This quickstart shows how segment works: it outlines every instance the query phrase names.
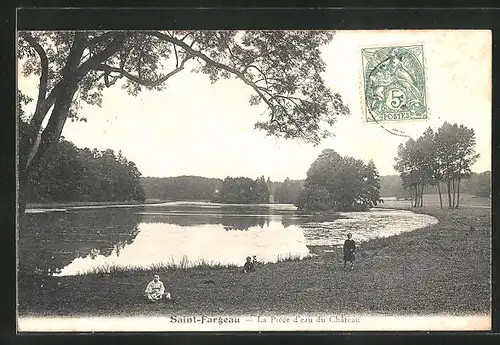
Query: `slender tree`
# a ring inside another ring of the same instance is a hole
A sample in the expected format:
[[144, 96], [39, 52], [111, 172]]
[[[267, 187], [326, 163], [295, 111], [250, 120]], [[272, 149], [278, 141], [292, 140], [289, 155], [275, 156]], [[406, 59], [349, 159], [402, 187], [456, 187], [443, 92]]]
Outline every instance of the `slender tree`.
[[259, 203], [265, 204], [269, 203], [269, 201], [270, 193], [264, 176], [262, 176], [255, 180], [255, 191], [254, 202]]
[[463, 178], [468, 178], [471, 173], [471, 167], [479, 157], [475, 152], [475, 134], [473, 130], [461, 125], [445, 123], [435, 133], [430, 127], [416, 140], [410, 139], [404, 144], [399, 144], [394, 167], [400, 174], [405, 188], [409, 188], [412, 207], [422, 207], [424, 190], [426, 185], [437, 185], [441, 208], [443, 208], [440, 184], [443, 180], [446, 184], [449, 208], [458, 208], [460, 197], [460, 185]]
[[475, 133], [473, 129], [470, 129], [462, 125], [458, 126], [457, 141], [457, 146], [460, 153], [458, 160], [458, 167], [456, 176], [457, 184], [457, 197], [455, 209], [459, 207], [460, 199], [460, 184], [463, 178], [469, 178], [471, 175], [471, 169], [472, 165], [476, 162], [480, 155], [475, 152], [476, 139], [475, 138]]
[[460, 184], [463, 178], [469, 177], [471, 173], [471, 168], [480, 156], [475, 151], [475, 134], [474, 130], [461, 125], [454, 124], [452, 125], [446, 122], [439, 129], [436, 135], [436, 149], [438, 157], [442, 167], [442, 173], [447, 185], [449, 208], [459, 208]]

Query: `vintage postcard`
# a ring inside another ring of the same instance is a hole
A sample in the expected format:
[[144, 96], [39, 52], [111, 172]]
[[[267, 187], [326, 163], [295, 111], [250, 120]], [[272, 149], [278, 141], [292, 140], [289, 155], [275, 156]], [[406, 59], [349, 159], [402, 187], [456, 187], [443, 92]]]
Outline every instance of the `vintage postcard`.
[[18, 332], [174, 331], [376, 331], [491, 330], [491, 98], [492, 34], [484, 30], [262, 31], [183, 31], [17, 31], [18, 114], [17, 322]]

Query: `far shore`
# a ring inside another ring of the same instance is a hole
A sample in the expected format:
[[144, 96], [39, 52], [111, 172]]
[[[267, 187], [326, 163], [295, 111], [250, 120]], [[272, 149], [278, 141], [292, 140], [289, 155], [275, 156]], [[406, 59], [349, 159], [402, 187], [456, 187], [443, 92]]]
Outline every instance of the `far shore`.
[[236, 315], [282, 313], [360, 313], [419, 314], [488, 314], [491, 307], [490, 267], [491, 263], [491, 210], [484, 208], [466, 207], [452, 210], [425, 207], [411, 211], [428, 214], [440, 219], [437, 224], [386, 238], [378, 238], [361, 244], [356, 257], [356, 267], [352, 271], [343, 269], [341, 251], [331, 247], [311, 247], [314, 257], [298, 261], [287, 261], [259, 266], [254, 274], [242, 274], [240, 268], [209, 267], [171, 270], [167, 269], [158, 271], [167, 289], [177, 301], [173, 304], [147, 304], [142, 297], [142, 292], [153, 274], [152, 270], [129, 271], [64, 277], [19, 276], [19, 316], [104, 316], [175, 315], [231, 313]]
[[76, 201], [54, 202], [47, 202], [27, 203], [26, 209], [32, 209], [57, 208], [72, 207], [91, 206], [124, 205], [130, 205], [153, 204], [169, 202], [169, 200], [159, 200], [149, 199], [144, 201]]
[[[202, 202], [213, 203], [209, 200], [171, 200], [147, 199], [144, 201], [83, 201], [47, 202], [27, 203], [26, 209], [39, 209], [75, 207], [96, 206], [131, 205], [137, 205], [158, 204], [172, 202]], [[461, 203], [460, 208], [490, 208], [491, 204], [491, 199], [486, 197], [477, 197], [467, 194], [462, 194], [460, 200]], [[410, 201], [406, 200], [394, 200], [385, 198], [387, 199], [383, 202], [374, 207], [375, 208], [410, 210], [419, 210], [410, 207]], [[431, 194], [427, 195], [424, 195], [424, 208], [440, 208], [437, 196], [438, 195]], [[313, 214], [324, 215], [332, 213], [331, 211], [326, 211], [322, 212], [312, 212]], [[443, 197], [443, 209], [447, 209], [447, 201]], [[274, 203], [268, 204], [247, 204], [250, 205], [277, 205]], [[233, 204], [224, 204], [228, 206]], [[352, 212], [356, 212], [356, 210], [352, 210]]]

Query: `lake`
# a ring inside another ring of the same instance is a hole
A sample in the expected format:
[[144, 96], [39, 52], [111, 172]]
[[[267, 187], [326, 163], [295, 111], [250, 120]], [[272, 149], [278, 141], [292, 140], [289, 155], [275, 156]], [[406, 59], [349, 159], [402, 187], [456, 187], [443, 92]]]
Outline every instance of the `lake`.
[[310, 256], [310, 246], [341, 246], [350, 231], [353, 235], [353, 239], [358, 243], [379, 237], [385, 237], [421, 228], [438, 222], [434, 217], [401, 210], [375, 209], [365, 212], [351, 212], [325, 216], [299, 214], [293, 205], [227, 205], [199, 202], [171, 202], [155, 204], [135, 205], [83, 206], [52, 209], [27, 209], [24, 228], [20, 231], [18, 246], [19, 269], [21, 273], [68, 275], [84, 274], [90, 272], [105, 272], [117, 268], [147, 268], [165, 266], [184, 268], [199, 265], [243, 265], [246, 256], [256, 255], [260, 262], [274, 262], [290, 259], [302, 259]]

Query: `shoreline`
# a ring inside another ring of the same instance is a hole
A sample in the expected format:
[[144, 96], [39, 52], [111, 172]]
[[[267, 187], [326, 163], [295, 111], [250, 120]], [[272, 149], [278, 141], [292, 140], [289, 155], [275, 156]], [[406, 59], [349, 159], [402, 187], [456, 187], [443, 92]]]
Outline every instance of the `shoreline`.
[[81, 201], [63, 202], [29, 203], [26, 204], [26, 210], [40, 209], [61, 208], [81, 207], [90, 206], [104, 206], [127, 205], [143, 205], [162, 203], [169, 201], [157, 200], [146, 200], [142, 202], [140, 201]]

